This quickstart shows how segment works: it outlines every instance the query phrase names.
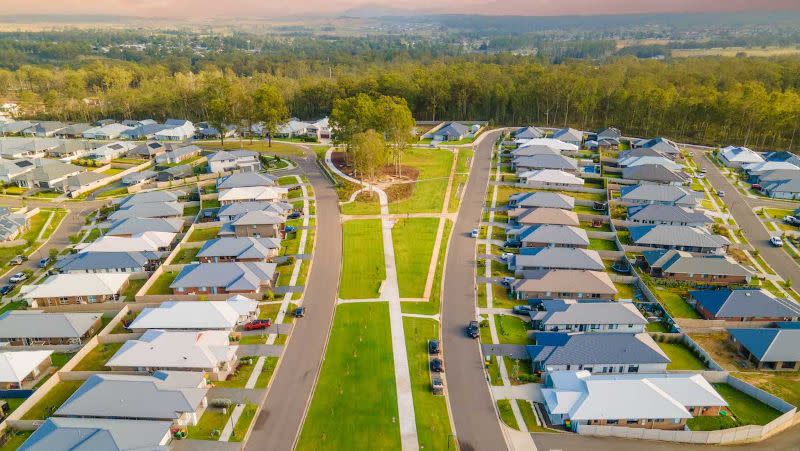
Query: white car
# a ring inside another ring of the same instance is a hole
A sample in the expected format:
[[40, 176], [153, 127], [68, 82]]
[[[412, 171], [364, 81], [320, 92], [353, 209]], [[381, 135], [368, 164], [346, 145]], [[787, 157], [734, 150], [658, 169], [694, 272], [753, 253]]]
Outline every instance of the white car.
[[9, 280], [10, 283], [17, 283], [23, 281], [27, 279], [27, 274], [23, 273], [22, 271], [11, 276]]
[[705, 178], [705, 174], [701, 173], [695, 175], [695, 178], [699, 179], [703, 179]]
[[504, 253], [501, 255], [501, 259], [506, 262], [511, 261], [509, 260], [513, 259], [514, 255], [513, 253], [507, 252], [508, 253]]
[[772, 246], [777, 247], [782, 247], [783, 243], [782, 238], [777, 236], [774, 236], [770, 238], [769, 242]]
[[472, 230], [470, 233], [470, 237], [473, 238], [477, 238], [479, 234], [479, 229], [475, 228], [476, 229], [472, 229]]

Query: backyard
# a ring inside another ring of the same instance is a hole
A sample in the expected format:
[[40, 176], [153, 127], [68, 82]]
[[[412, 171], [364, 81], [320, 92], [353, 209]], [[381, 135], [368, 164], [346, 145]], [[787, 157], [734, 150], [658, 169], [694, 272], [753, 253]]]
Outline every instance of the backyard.
[[178, 273], [174, 271], [165, 271], [156, 279], [147, 292], [148, 295], [159, 295], [172, 294], [172, 290], [170, 286], [175, 279], [177, 277]]
[[212, 239], [216, 237], [220, 229], [219, 227], [210, 227], [208, 228], [195, 228], [190, 235], [187, 240], [189, 242], [199, 242], [206, 241]]
[[765, 425], [782, 414], [779, 411], [742, 392], [727, 384], [721, 383], [712, 384], [718, 392], [728, 403], [731, 410], [738, 422], [738, 425]]
[[54, 386], [30, 409], [22, 417], [23, 420], [29, 420], [44, 419], [50, 416], [56, 410], [82, 385], [84, 381], [61, 381]]
[[354, 220], [343, 223], [343, 253], [339, 295], [343, 299], [378, 298], [378, 291], [385, 276], [382, 233], [380, 220]]
[[86, 355], [73, 369], [75, 371], [100, 371], [105, 369], [105, 364], [121, 347], [124, 343], [120, 342], [118, 343], [113, 343], [99, 344]]
[[401, 298], [419, 298], [423, 297], [437, 230], [439, 222], [438, 218], [410, 218], [398, 220], [392, 229], [392, 236], [395, 253], [399, 290]]
[[705, 364], [695, 355], [693, 351], [681, 343], [674, 343], [658, 342], [659, 346], [669, 358], [672, 362], [667, 365], [667, 370], [706, 370], [707, 368]]

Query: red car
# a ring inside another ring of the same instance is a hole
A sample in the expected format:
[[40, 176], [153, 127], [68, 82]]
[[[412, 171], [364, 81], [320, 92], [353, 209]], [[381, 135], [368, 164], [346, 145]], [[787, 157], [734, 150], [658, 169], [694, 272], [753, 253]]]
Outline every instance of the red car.
[[271, 319], [266, 319], [264, 320], [254, 320], [245, 324], [244, 327], [245, 330], [257, 330], [266, 329], [271, 326]]

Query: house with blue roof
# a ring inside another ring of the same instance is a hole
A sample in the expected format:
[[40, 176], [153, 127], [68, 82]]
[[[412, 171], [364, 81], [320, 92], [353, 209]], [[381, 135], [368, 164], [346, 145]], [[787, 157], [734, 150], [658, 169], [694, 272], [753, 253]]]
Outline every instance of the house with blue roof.
[[800, 370], [800, 329], [790, 328], [729, 328], [728, 332], [732, 343], [736, 349], [750, 361], [759, 370], [793, 371]]
[[690, 290], [688, 301], [704, 319], [713, 320], [740, 321], [767, 321], [771, 322], [786, 321], [797, 321], [800, 317], [800, 305], [792, 301], [777, 298], [770, 293], [762, 289], [741, 289], [737, 290], [722, 289], [718, 290]]
[[50, 417], [20, 446], [19, 450], [32, 451], [75, 450], [89, 450], [118, 451], [129, 450], [168, 450], [171, 439], [170, 429], [171, 423], [167, 421], [147, 421], [120, 419], [74, 418], [68, 417], [62, 418]]

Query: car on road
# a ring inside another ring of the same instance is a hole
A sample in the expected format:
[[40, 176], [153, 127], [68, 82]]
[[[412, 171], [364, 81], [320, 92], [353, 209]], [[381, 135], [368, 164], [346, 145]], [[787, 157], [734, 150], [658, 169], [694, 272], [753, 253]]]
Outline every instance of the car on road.
[[775, 247], [781, 247], [783, 246], [783, 242], [781, 237], [777, 236], [774, 236], [769, 239], [770, 246], [771, 245]]
[[760, 184], [752, 184], [751, 187], [751, 189], [755, 190], [760, 191], [762, 188]]
[[718, 190], [717, 193], [718, 196], [721, 197], [725, 197], [725, 192], [721, 190]]
[[261, 330], [269, 328], [271, 325], [271, 319], [258, 319], [249, 322], [244, 325], [244, 329], [249, 331], [252, 330]]
[[788, 224], [796, 226], [800, 225], [800, 219], [794, 216], [790, 215], [783, 217], [783, 221]]
[[467, 328], [467, 334], [472, 338], [478, 338], [480, 334], [479, 329], [479, 325], [478, 321], [477, 321], [472, 320], [469, 324]]
[[296, 219], [301, 217], [303, 213], [299, 212], [294, 212], [290, 214], [289, 214], [287, 218], [290, 219]]
[[705, 174], [701, 173], [695, 175], [695, 178], [699, 179], [703, 179], [705, 178]]
[[471, 238], [477, 238], [479, 235], [479, 229], [475, 228], [471, 230], [470, 235]]
[[17, 255], [9, 261], [9, 265], [14, 266], [19, 265], [29, 259], [26, 256], [22, 255]]
[[17, 272], [19, 273], [16, 273], [10, 277], [9, 282], [15, 284], [19, 282], [21, 282], [27, 279], [28, 277], [26, 273], [22, 272]]
[[702, 169], [701, 167], [701, 173], [705, 174], [706, 172], [707, 174], [707, 168], [703, 167]]
[[38, 266], [40, 268], [44, 268], [49, 264], [50, 260], [49, 256], [45, 258], [43, 258], [39, 261]]
[[431, 360], [431, 371], [438, 373], [444, 372], [444, 367], [442, 359], [438, 358], [435, 358]]
[[301, 318], [305, 316], [306, 308], [307, 307], [302, 306], [300, 307], [298, 307], [294, 310], [293, 315], [296, 318]]
[[429, 354], [439, 354], [441, 350], [441, 348], [439, 340], [433, 339], [432, 339], [428, 341], [428, 350]]
[[522, 315], [528, 315], [532, 310], [531, 306], [527, 305], [517, 305], [512, 308], [512, 312], [515, 314]]
[[14, 286], [10, 284], [7, 284], [0, 287], [0, 296], [3, 296], [7, 294], [13, 290]]

